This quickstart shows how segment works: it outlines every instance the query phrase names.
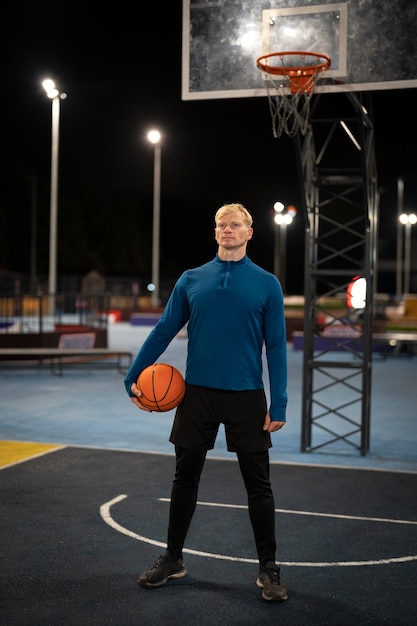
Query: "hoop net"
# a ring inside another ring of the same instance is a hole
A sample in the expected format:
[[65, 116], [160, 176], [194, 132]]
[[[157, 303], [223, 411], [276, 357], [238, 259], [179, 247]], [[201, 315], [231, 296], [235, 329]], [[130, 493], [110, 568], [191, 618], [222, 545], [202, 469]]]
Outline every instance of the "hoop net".
[[309, 119], [311, 98], [316, 84], [322, 73], [330, 67], [331, 60], [328, 56], [318, 53], [297, 51], [289, 52], [276, 52], [264, 55], [257, 59], [257, 66], [262, 72], [270, 110], [274, 138], [278, 138], [284, 133], [292, 137], [298, 132], [304, 135], [307, 129]]

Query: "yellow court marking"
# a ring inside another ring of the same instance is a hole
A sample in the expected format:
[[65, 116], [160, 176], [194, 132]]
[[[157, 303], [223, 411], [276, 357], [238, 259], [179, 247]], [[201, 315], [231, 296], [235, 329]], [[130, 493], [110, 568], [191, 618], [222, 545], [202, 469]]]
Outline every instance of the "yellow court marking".
[[3, 467], [27, 460], [44, 454], [57, 449], [65, 447], [58, 444], [48, 444], [13, 441], [4, 441], [0, 440], [0, 467]]

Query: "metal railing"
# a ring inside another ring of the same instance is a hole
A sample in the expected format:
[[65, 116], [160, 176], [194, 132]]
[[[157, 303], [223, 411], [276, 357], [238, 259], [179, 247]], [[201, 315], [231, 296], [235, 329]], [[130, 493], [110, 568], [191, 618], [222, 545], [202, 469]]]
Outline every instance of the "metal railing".
[[33, 333], [54, 332], [57, 328], [72, 327], [107, 329], [108, 315], [110, 304], [110, 293], [99, 293], [89, 294], [76, 292], [60, 294], [41, 294], [36, 296], [20, 294], [10, 297], [0, 297], [0, 333]]

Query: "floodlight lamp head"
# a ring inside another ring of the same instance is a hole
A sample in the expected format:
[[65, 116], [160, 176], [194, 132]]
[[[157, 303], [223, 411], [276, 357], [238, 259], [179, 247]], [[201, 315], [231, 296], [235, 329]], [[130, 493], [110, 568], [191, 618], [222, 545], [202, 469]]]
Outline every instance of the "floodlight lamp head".
[[45, 79], [42, 83], [42, 85], [46, 93], [50, 92], [51, 90], [56, 88], [56, 86], [53, 80], [51, 79]]
[[150, 131], [149, 131], [147, 135], [148, 140], [153, 144], [156, 144], [160, 142], [161, 138], [161, 134], [158, 130], [154, 129]]
[[282, 202], [278, 201], [276, 202], [275, 202], [273, 207], [274, 209], [277, 213], [281, 213], [284, 209], [284, 205]]
[[406, 213], [402, 213], [399, 217], [399, 221], [404, 225], [410, 224], [413, 225], [417, 223], [417, 215], [413, 213], [408, 214]]
[[274, 218], [274, 222], [278, 225], [286, 226], [292, 223], [293, 219], [292, 216], [287, 213], [276, 213], [275, 217]]
[[60, 93], [55, 83], [52, 79], [45, 79], [42, 83], [42, 85], [45, 91], [47, 96], [49, 99], [53, 99], [58, 97], [61, 99], [66, 99], [68, 94], [64, 93]]
[[53, 80], [49, 79], [47, 79], [42, 82], [42, 85], [45, 91], [48, 98], [53, 99], [59, 96], [59, 91], [56, 86]]

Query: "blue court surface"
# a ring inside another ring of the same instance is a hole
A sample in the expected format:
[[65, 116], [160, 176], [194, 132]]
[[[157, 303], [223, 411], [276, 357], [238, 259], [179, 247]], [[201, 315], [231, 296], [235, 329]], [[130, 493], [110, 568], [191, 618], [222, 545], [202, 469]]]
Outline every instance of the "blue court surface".
[[[168, 440], [174, 411], [159, 414], [140, 411], [131, 403], [124, 389], [123, 377], [114, 366], [99, 363], [64, 366], [63, 377], [54, 376], [47, 366], [0, 365], [0, 439], [5, 440], [29, 441], [124, 450], [173, 454], [173, 449]], [[371, 423], [370, 452], [364, 457], [355, 450], [336, 449], [329, 446], [312, 453], [300, 453], [302, 373], [303, 361], [302, 352], [293, 350], [290, 342], [288, 348], [288, 398], [287, 424], [280, 432], [273, 435], [273, 446], [270, 452], [271, 462], [280, 462], [417, 471], [417, 415], [416, 404], [417, 358], [404, 355], [389, 356], [385, 359], [375, 358], [372, 371]], [[132, 326], [126, 322], [109, 325], [109, 348], [130, 350], [134, 355], [150, 331], [151, 326]], [[161, 359], [185, 372], [186, 338], [178, 337], [171, 344]], [[234, 458], [226, 450], [223, 432], [220, 428], [215, 448], [208, 456], [219, 458]], [[336, 398], [333, 406], [340, 404], [342, 399]]]
[[[373, 391], [370, 454], [328, 452], [300, 453], [302, 354], [288, 345], [289, 402], [287, 426], [273, 437], [271, 477], [275, 498], [277, 533], [277, 559], [282, 567], [282, 577], [289, 590], [289, 599], [282, 603], [265, 602], [256, 586], [257, 564], [245, 493], [235, 456], [226, 451], [222, 429], [203, 470], [196, 510], [183, 551], [188, 576], [151, 590], [138, 587], [137, 576], [152, 565], [165, 546], [171, 486], [175, 461], [168, 439], [173, 413], [151, 414], [137, 410], [125, 393], [122, 374], [108, 362], [65, 365], [62, 376], [55, 376], [48, 366], [3, 364], [0, 369], [0, 520], [2, 539], [0, 615], [2, 624], [9, 626], [61, 625], [70, 626], [106, 624], [152, 626], [165, 622], [171, 626], [189, 626], [281, 624], [285, 626], [335, 626], [380, 625], [410, 626], [415, 624], [415, 585], [417, 578], [417, 439], [415, 400], [417, 359], [401, 356], [377, 359], [373, 366]], [[115, 324], [110, 327], [110, 347], [135, 352], [151, 328]], [[186, 338], [177, 337], [162, 359], [184, 371]], [[16, 443], [17, 457], [5, 463]]]

